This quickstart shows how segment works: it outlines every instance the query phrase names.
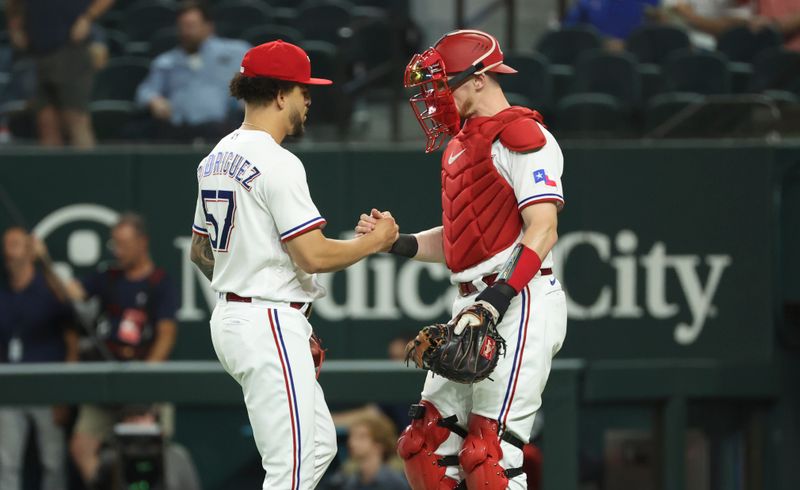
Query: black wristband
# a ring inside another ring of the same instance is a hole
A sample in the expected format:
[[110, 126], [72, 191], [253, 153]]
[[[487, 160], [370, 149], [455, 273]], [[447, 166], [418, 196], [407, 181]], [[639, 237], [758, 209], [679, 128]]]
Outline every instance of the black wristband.
[[516, 296], [517, 292], [509, 285], [504, 281], [497, 281], [491, 286], [486, 288], [477, 296], [476, 301], [485, 301], [492, 305], [498, 312], [500, 316], [497, 323], [501, 320], [508, 308], [512, 299]]
[[389, 253], [405, 257], [412, 258], [418, 253], [418, 240], [414, 235], [408, 234], [400, 234], [398, 239], [394, 243], [390, 249]]

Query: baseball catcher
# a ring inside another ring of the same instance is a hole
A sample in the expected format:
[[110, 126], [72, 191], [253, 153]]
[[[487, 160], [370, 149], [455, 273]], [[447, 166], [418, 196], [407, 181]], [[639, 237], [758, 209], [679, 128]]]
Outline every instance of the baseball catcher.
[[[425, 327], [407, 347], [407, 360], [429, 371], [422, 393], [422, 401], [411, 408], [412, 423], [401, 433], [397, 451], [404, 461], [406, 477], [414, 490], [466, 489], [471, 490], [524, 490], [527, 486], [522, 460], [553, 358], [562, 345], [566, 331], [566, 299], [553, 270], [552, 248], [557, 240], [558, 215], [564, 204], [562, 152], [537, 111], [509, 104], [498, 81], [500, 77], [511, 76], [517, 71], [505, 64], [503, 52], [494, 36], [478, 30], [459, 30], [443, 36], [433, 47], [413, 57], [406, 67], [404, 85], [414, 91], [410, 104], [427, 138], [426, 151], [431, 152], [447, 144], [441, 156], [442, 226], [412, 234], [401, 234], [389, 252], [420, 261], [446, 263], [459, 294], [454, 303], [450, 322]], [[355, 231], [367, 235], [388, 213], [375, 210], [362, 215]]]

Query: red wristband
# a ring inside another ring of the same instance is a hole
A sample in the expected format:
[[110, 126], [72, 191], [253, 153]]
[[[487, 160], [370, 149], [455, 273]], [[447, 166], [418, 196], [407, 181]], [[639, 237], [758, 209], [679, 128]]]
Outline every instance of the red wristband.
[[541, 259], [535, 251], [520, 243], [521, 251], [510, 277], [507, 279], [507, 283], [518, 293], [528, 284], [537, 273], [541, 266]]

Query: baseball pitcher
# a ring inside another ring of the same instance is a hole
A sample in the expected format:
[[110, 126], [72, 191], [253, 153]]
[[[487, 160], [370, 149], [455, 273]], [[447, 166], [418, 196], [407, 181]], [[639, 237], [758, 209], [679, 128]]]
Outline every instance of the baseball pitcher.
[[245, 102], [245, 118], [240, 128], [223, 138], [197, 168], [198, 195], [193, 226], [191, 259], [209, 279], [219, 298], [210, 320], [213, 346], [224, 369], [241, 385], [256, 444], [266, 473], [263, 489], [302, 490], [315, 488], [336, 453], [336, 436], [332, 419], [316, 376], [315, 358], [309, 348], [314, 336], [308, 320], [312, 302], [325, 294], [314, 273], [340, 270], [371, 254], [388, 250], [398, 236], [398, 228], [391, 216], [376, 221], [374, 233], [347, 241], [327, 239], [321, 230], [326, 224], [310, 195], [302, 162], [280, 145], [287, 135], [301, 136], [310, 103], [307, 85], [328, 85], [331, 81], [312, 77], [309, 57], [301, 48], [279, 40], [254, 47], [245, 54], [240, 71], [230, 83], [231, 95]]

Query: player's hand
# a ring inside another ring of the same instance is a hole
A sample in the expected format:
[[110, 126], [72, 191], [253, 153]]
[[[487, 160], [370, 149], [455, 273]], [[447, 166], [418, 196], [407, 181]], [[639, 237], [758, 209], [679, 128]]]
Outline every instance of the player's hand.
[[87, 17], [82, 15], [76, 20], [71, 29], [70, 34], [70, 39], [75, 43], [79, 43], [85, 40], [88, 36], [90, 32], [91, 28], [91, 21]]
[[383, 217], [392, 217], [391, 213], [387, 211], [385, 212], [381, 212], [374, 208], [370, 212], [370, 214], [366, 214], [362, 213], [359, 218], [359, 221], [355, 228], [356, 237], [364, 235], [373, 231], [377, 222], [377, 220]]
[[453, 318], [450, 323], [455, 324], [454, 334], [459, 335], [468, 327], [473, 328], [489, 324], [495, 327], [499, 320], [500, 315], [496, 308], [486, 301], [478, 301], [467, 306]]
[[378, 243], [378, 252], [387, 252], [399, 237], [399, 227], [392, 216], [388, 213], [381, 213], [381, 217], [377, 219], [373, 229], [368, 236], [374, 236]]
[[156, 119], [165, 120], [169, 120], [171, 116], [171, 107], [169, 102], [165, 97], [157, 96], [150, 101], [149, 106], [151, 113]]

